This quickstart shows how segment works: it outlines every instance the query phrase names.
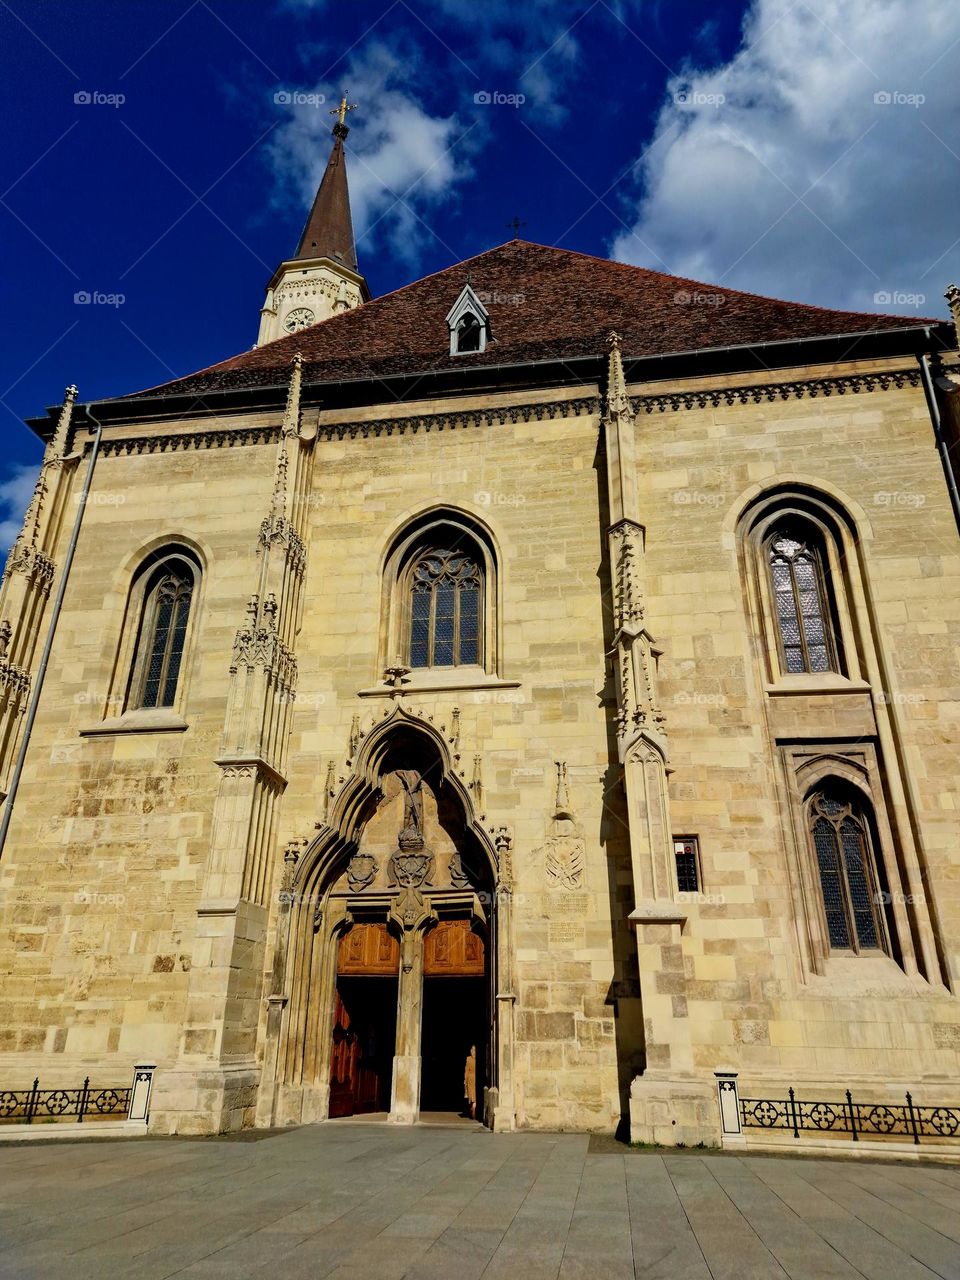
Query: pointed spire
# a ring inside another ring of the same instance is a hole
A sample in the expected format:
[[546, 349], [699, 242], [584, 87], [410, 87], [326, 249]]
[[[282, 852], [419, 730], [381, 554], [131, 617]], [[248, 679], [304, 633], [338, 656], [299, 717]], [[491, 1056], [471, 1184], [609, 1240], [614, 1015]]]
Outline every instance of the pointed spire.
[[618, 415], [628, 418], [633, 416], [627, 391], [619, 335], [615, 332], [611, 332], [608, 338], [610, 349], [606, 401], [607, 412], [609, 416]]
[[291, 374], [282, 427], [282, 437], [286, 438], [298, 435], [300, 424], [300, 400], [302, 380], [302, 355], [298, 351], [293, 357]]
[[958, 349], [960, 349], [960, 286], [954, 284], [950, 284], [945, 292], [945, 296], [951, 311], [951, 317], [955, 326], [956, 332]]
[[337, 110], [330, 113], [339, 116], [333, 127], [334, 144], [294, 258], [298, 260], [328, 257], [354, 271], [358, 269], [350, 206], [344, 147], [349, 128], [344, 122], [346, 111], [354, 108], [344, 99]]
[[78, 392], [76, 385], [71, 385], [65, 388], [64, 399], [56, 428], [52, 441], [51, 455], [53, 459], [62, 460], [66, 455], [67, 451], [69, 431], [72, 413]]

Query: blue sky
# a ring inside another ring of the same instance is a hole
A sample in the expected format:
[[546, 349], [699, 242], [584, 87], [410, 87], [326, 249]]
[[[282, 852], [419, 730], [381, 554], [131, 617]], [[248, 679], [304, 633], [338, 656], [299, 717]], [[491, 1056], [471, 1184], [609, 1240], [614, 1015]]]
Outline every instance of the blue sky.
[[350, 116], [349, 163], [360, 263], [376, 295], [508, 239], [516, 215], [526, 238], [750, 290], [826, 305], [946, 316], [942, 291], [960, 272], [960, 5], [941, 0], [423, 0], [0, 0], [1, 96], [7, 129], [0, 173], [0, 226], [10, 315], [0, 366], [0, 550], [10, 544], [31, 487], [39, 450], [21, 419], [60, 399], [66, 383], [78, 383], [81, 401], [146, 387], [222, 359], [253, 344], [267, 276], [294, 247], [329, 148], [330, 107], [344, 89], [359, 106]]

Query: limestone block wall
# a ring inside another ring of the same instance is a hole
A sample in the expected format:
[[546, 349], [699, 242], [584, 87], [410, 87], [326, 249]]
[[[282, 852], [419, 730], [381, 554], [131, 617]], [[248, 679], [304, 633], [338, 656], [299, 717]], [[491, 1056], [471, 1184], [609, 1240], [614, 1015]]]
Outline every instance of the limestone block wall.
[[[275, 450], [273, 445], [112, 455], [107, 432], [97, 465], [0, 874], [0, 1077], [10, 1087], [41, 1077], [41, 1085], [76, 1084], [89, 1072], [95, 1083], [125, 1083], [131, 1063], [147, 1059], [167, 1067], [176, 1057], [193, 946], [198, 888], [209, 845], [209, 828], [233, 637], [250, 590], [259, 522], [269, 500]], [[183, 729], [86, 733], [113, 727], [121, 713], [126, 672], [116, 669], [131, 577], [149, 550], [177, 538], [194, 548], [203, 566], [181, 682]], [[69, 511], [55, 559], [61, 565], [76, 506]]]
[[[957, 1000], [960, 857], [956, 768], [960, 687], [956, 638], [960, 609], [960, 546], [921, 388], [908, 385], [852, 394], [738, 402], [639, 413], [636, 427], [649, 579], [649, 617], [663, 647], [661, 691], [671, 746], [671, 813], [676, 833], [700, 835], [703, 893], [691, 903], [682, 941], [695, 1061], [705, 1071], [726, 1067], [742, 1071], [741, 1087], [768, 1077], [827, 1085], [931, 1082], [923, 1092], [955, 1088], [960, 1044], [960, 1004]], [[876, 750], [879, 784], [889, 798], [902, 786], [925, 868], [922, 886], [942, 944], [941, 964], [950, 984], [907, 977], [889, 957], [831, 957], [819, 975], [803, 965], [803, 926], [790, 885], [797, 854], [785, 805], [781, 748], [811, 740]], [[865, 598], [851, 602], [855, 625], [880, 666], [870, 688], [800, 694], [771, 691], [763, 666], [763, 643], [751, 623], [737, 522], [748, 502], [763, 488], [781, 481], [808, 484], [842, 503], [857, 526]], [[674, 388], [646, 386], [632, 389], [644, 397]], [[776, 374], [740, 381], [771, 382]]]

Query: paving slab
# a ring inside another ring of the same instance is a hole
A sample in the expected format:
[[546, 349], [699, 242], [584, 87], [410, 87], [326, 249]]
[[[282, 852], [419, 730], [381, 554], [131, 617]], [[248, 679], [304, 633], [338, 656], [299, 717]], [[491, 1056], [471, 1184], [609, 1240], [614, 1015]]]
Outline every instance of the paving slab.
[[339, 1122], [265, 1134], [256, 1141], [173, 1139], [0, 1146], [0, 1280], [333, 1280], [636, 1280], [960, 1280], [960, 1170], [945, 1166], [709, 1153], [639, 1152], [572, 1134], [491, 1134], [474, 1127], [442, 1126], [409, 1128]]

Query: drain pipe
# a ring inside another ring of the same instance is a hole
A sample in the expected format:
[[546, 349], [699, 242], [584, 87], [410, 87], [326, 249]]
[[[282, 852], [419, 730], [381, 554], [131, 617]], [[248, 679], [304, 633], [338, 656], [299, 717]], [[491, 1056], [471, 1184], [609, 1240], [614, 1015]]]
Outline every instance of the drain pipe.
[[0, 858], [2, 855], [23, 770], [57, 626], [79, 536], [82, 520], [90, 490], [93, 473], [101, 442], [102, 424], [93, 417], [88, 403], [85, 407], [86, 416], [96, 423], [96, 430], [77, 511], [54, 603], [43, 650], [35, 677], [33, 690], [25, 721], [23, 734], [0, 824]]
[[934, 431], [935, 439], [946, 481], [955, 519], [960, 532], [960, 494], [947, 443], [943, 433], [940, 409], [929, 365], [929, 355], [924, 353], [917, 356], [926, 399]]

